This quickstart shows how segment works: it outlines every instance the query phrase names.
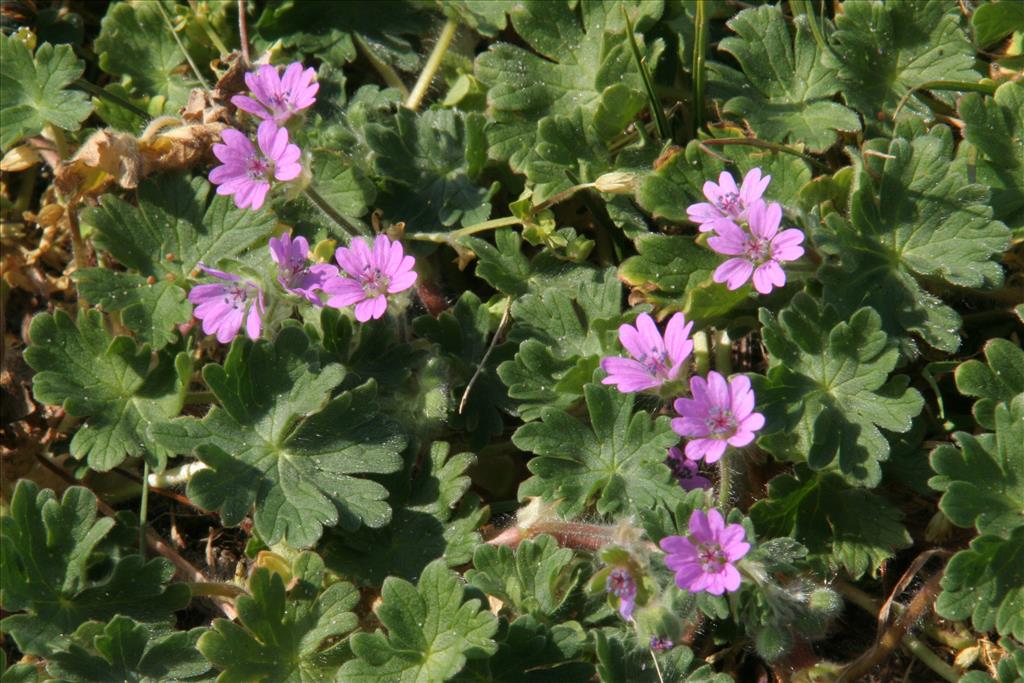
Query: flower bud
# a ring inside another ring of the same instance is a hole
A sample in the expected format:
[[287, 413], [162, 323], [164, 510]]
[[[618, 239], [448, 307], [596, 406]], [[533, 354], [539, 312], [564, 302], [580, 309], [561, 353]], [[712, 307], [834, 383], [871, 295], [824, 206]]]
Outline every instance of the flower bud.
[[635, 190], [635, 176], [631, 173], [619, 171], [614, 171], [602, 175], [593, 182], [593, 187], [599, 191], [604, 193], [617, 194], [632, 194]]
[[637, 609], [634, 614], [638, 637], [644, 642], [655, 638], [661, 641], [667, 641], [678, 642], [680, 635], [683, 631], [683, 624], [681, 620], [674, 612], [662, 605], [655, 602], [644, 607]]

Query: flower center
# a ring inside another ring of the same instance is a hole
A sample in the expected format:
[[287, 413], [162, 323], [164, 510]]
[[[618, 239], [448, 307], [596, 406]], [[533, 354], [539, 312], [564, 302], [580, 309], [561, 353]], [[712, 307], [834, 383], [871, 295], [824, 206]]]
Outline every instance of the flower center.
[[238, 283], [225, 286], [224, 299], [225, 304], [236, 310], [241, 310], [245, 308], [244, 304], [247, 300], [249, 295], [248, 288]]
[[366, 266], [363, 271], [362, 280], [362, 285], [364, 292], [368, 298], [374, 298], [386, 293], [390, 278], [377, 267]]
[[716, 573], [721, 571], [728, 562], [727, 556], [719, 544], [713, 543], [699, 546], [698, 557], [702, 570], [707, 573]]
[[667, 351], [663, 351], [656, 348], [652, 348], [649, 352], [641, 356], [638, 360], [643, 365], [655, 376], [660, 377], [667, 378], [669, 369], [669, 361]]
[[622, 569], [615, 569], [609, 575], [607, 581], [606, 590], [618, 597], [624, 597], [628, 599], [635, 593], [635, 585], [629, 573]]
[[740, 197], [738, 193], [734, 192], [721, 193], [716, 202], [716, 205], [725, 213], [732, 215], [739, 213], [740, 205]]
[[770, 240], [761, 239], [755, 236], [749, 236], [745, 251], [745, 255], [752, 261], [758, 264], [765, 262], [770, 258], [771, 246]]
[[270, 168], [270, 164], [266, 158], [258, 154], [254, 154], [246, 161], [246, 173], [250, 180], [255, 181], [262, 181], [266, 179]]
[[737, 426], [737, 422], [731, 411], [722, 407], [715, 406], [709, 409], [707, 418], [705, 418], [705, 423], [712, 436], [718, 438], [724, 438], [731, 435], [735, 430]]
[[288, 107], [287, 95], [282, 92], [278, 92], [271, 95], [269, 98], [270, 103], [276, 108], [282, 110], [286, 110]]

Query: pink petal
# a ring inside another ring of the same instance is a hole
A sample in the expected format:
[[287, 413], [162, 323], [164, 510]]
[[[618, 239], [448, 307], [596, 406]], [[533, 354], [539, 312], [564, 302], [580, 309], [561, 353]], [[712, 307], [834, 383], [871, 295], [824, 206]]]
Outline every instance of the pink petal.
[[703, 437], [708, 436], [710, 432], [704, 420], [691, 417], [678, 417], [672, 419], [670, 424], [674, 432], [683, 437]]
[[635, 358], [639, 358], [645, 356], [645, 348], [640, 334], [636, 327], [628, 324], [622, 324], [619, 328], [619, 338], [620, 342], [630, 355]]
[[712, 532], [707, 515], [703, 511], [698, 508], [693, 510], [688, 522], [688, 528], [691, 534], [698, 543], [705, 544], [713, 540]]
[[751, 262], [741, 258], [732, 258], [721, 264], [715, 271], [713, 275], [713, 281], [720, 283], [725, 282], [729, 290], [735, 290], [742, 286], [750, 277], [753, 270], [753, 265]]
[[259, 339], [261, 331], [261, 320], [258, 308], [256, 305], [252, 305], [249, 309], [246, 321], [246, 333], [249, 338], [255, 341]]
[[755, 398], [750, 386], [750, 382], [749, 378], [743, 375], [739, 375], [731, 379], [730, 386], [731, 402], [733, 415], [739, 420], [751, 413], [755, 404]]
[[374, 300], [368, 299], [358, 303], [355, 308], [355, 314], [356, 320], [362, 323], [365, 323], [372, 319], [375, 306]]
[[771, 179], [770, 175], [762, 177], [762, 171], [758, 166], [749, 171], [744, 177], [740, 191], [740, 196], [745, 206], [749, 206], [756, 200], [761, 198]]
[[260, 118], [266, 119], [268, 115], [264, 106], [255, 100], [245, 95], [235, 95], [230, 100], [233, 105], [240, 110], [247, 112]]
[[414, 271], [408, 271], [400, 274], [392, 279], [389, 283], [387, 291], [393, 294], [403, 291], [413, 286], [417, 278], [417, 273]]
[[372, 300], [373, 306], [373, 311], [372, 315], [374, 319], [380, 319], [384, 314], [387, 307], [387, 299], [385, 295], [380, 295]]
[[638, 331], [646, 354], [655, 355], [660, 355], [665, 352], [664, 342], [656, 324], [651, 316], [647, 313], [643, 313], [638, 316], [636, 322]]
[[681, 364], [690, 354], [694, 343], [688, 338], [694, 322], [687, 322], [684, 313], [678, 312], [671, 317], [666, 328], [665, 339], [665, 344], [669, 357], [672, 361], [674, 366]]
[[774, 286], [782, 286], [785, 282], [785, 275], [778, 263], [774, 261], [769, 261], [755, 268], [753, 275], [753, 281], [755, 289], [761, 294], [767, 294], [771, 292]]
[[703, 460], [709, 464], [717, 462], [724, 455], [727, 445], [725, 441], [717, 439], [696, 439], [687, 443], [685, 447], [685, 453], [688, 458], [696, 461]]
[[705, 202], [690, 205], [686, 208], [688, 217], [692, 222], [700, 224], [700, 230], [703, 232], [711, 229], [708, 224], [718, 219], [722, 218], [722, 213], [712, 204]]
[[707, 376], [708, 402], [713, 406], [724, 408], [730, 408], [730, 402], [729, 385], [724, 377], [719, 373], [715, 371], [710, 371]]
[[724, 171], [720, 173], [718, 185], [722, 193], [729, 194], [729, 193], [738, 194], [739, 190], [731, 173]]

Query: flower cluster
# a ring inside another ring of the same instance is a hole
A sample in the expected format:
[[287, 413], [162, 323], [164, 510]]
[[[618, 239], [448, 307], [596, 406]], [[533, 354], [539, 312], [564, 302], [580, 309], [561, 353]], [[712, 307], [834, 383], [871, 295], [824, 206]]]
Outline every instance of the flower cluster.
[[289, 132], [284, 126], [288, 119], [314, 103], [319, 84], [312, 82], [315, 72], [312, 68], [302, 69], [301, 63], [293, 63], [286, 68], [284, 76], [280, 77], [275, 66], [263, 65], [256, 73], [247, 73], [244, 79], [253, 96], [235, 95], [231, 101], [239, 109], [262, 119], [257, 130], [255, 143], [244, 133], [235, 129], [227, 129], [222, 134], [222, 143], [213, 145], [213, 153], [222, 164], [211, 170], [209, 177], [220, 195], [232, 195], [237, 206], [254, 210], [262, 208], [273, 181], [292, 181], [302, 173], [300, 148], [289, 141]]
[[747, 172], [739, 188], [730, 173], [722, 171], [717, 184], [711, 181], [704, 183], [703, 192], [708, 201], [690, 205], [687, 209], [688, 218], [699, 225], [700, 232], [714, 231], [707, 244], [716, 252], [731, 257], [716, 269], [713, 275], [714, 282], [723, 283], [731, 290], [736, 290], [752, 278], [755, 289], [762, 294], [769, 294], [774, 287], [784, 286], [786, 279], [781, 263], [798, 259], [803, 255], [803, 233], [797, 229], [779, 230], [783, 211], [777, 202], [768, 203], [762, 198], [772, 176], [763, 176], [760, 167]]
[[[277, 266], [277, 280], [284, 292], [300, 297], [317, 307], [325, 305], [319, 293], [326, 295], [326, 305], [339, 308], [355, 305], [355, 316], [359, 323], [382, 317], [387, 307], [389, 295], [397, 294], [412, 287], [416, 279], [415, 258], [405, 254], [401, 243], [382, 235], [377, 236], [372, 245], [364, 238], [353, 239], [350, 247], [337, 249], [335, 257], [340, 267], [330, 264], [311, 263], [309, 257], [310, 250], [306, 238], [286, 235], [269, 240], [270, 257]], [[215, 334], [218, 342], [227, 343], [237, 336], [244, 318], [247, 336], [255, 340], [260, 336], [265, 308], [263, 291], [254, 281], [201, 265], [203, 271], [223, 281], [219, 283], [196, 285], [189, 294], [189, 301], [197, 305], [194, 315], [203, 322], [202, 329], [207, 334]]]

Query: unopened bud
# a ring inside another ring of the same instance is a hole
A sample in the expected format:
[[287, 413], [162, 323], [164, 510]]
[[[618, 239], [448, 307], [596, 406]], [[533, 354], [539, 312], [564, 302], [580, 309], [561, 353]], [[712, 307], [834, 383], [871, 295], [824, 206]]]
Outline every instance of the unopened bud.
[[635, 189], [635, 176], [631, 173], [619, 171], [614, 171], [602, 175], [594, 181], [593, 187], [599, 191], [604, 193], [617, 194], [632, 194]]

